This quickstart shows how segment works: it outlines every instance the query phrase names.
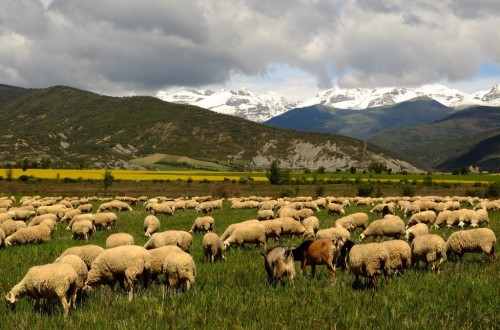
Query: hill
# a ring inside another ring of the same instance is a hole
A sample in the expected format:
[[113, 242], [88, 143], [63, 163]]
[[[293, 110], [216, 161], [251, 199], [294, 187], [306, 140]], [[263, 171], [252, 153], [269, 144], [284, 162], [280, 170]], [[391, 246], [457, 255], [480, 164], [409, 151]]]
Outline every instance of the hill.
[[157, 98], [141, 96], [127, 97], [109, 97], [64, 86], [57, 86], [43, 89], [0, 88], [0, 121], [3, 125], [0, 140], [0, 163], [6, 164], [23, 160], [36, 161], [47, 158], [58, 167], [131, 167], [130, 160], [155, 154], [180, 155], [225, 166], [243, 168], [267, 168], [273, 160], [279, 161], [283, 167], [294, 168], [307, 167], [313, 169], [323, 166], [330, 170], [351, 167], [364, 168], [374, 160], [383, 162], [392, 169], [415, 171], [415, 167], [387, 153], [382, 149], [358, 140], [342, 136], [278, 129], [232, 116], [220, 114], [193, 106], [168, 103]]

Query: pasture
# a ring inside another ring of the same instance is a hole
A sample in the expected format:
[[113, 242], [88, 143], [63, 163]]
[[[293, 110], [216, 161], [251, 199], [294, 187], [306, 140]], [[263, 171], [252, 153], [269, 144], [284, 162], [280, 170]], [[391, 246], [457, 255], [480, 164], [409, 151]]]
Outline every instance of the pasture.
[[[153, 284], [147, 289], [140, 287], [132, 302], [128, 303], [126, 293], [118, 288], [102, 286], [89, 293], [76, 310], [71, 310], [68, 319], [64, 321], [61, 307], [52, 316], [35, 312], [30, 301], [22, 299], [13, 312], [4, 304], [0, 304], [0, 327], [4, 329], [51, 328], [146, 329], [314, 329], [370, 329], [500, 329], [500, 269], [497, 244], [497, 255], [494, 263], [488, 263], [485, 254], [465, 254], [461, 265], [449, 260], [445, 262], [439, 275], [427, 270], [407, 270], [400, 276], [393, 276], [387, 287], [379, 277], [379, 291], [375, 295], [369, 285], [353, 289], [354, 276], [347, 271], [338, 270], [336, 280], [332, 281], [329, 273], [324, 266], [318, 266], [315, 279], [311, 277], [309, 267], [305, 276], [300, 276], [298, 262], [296, 266], [298, 276], [293, 286], [288, 283], [274, 287], [268, 284], [261, 253], [265, 251], [264, 247], [231, 248], [225, 252], [227, 261], [210, 264], [203, 255], [201, 241], [204, 234], [198, 233], [194, 237], [191, 253], [196, 263], [197, 270], [196, 283], [188, 292], [163, 294], [160, 286]], [[76, 245], [96, 244], [104, 247], [106, 238], [113, 232], [126, 232], [132, 234], [136, 244], [142, 245], [147, 241], [143, 233], [144, 207], [139, 203], [131, 212], [119, 213], [116, 229], [95, 232], [90, 241], [73, 240], [63, 224], [59, 224], [52, 241], [38, 245], [16, 246], [0, 249], [0, 293], [2, 297], [22, 278], [31, 266], [53, 262], [65, 248]], [[215, 220], [215, 232], [220, 235], [229, 224], [256, 218], [257, 209], [233, 210], [226, 201], [223, 208], [212, 213]], [[159, 215], [162, 230], [175, 229], [188, 231], [199, 213], [193, 210], [177, 211], [170, 217]], [[331, 227], [340, 216], [327, 214], [326, 209], [315, 213], [320, 220], [320, 228]], [[500, 211], [490, 212], [490, 227], [500, 238]], [[301, 244], [302, 238], [285, 239], [282, 243], [269, 241], [268, 246]], [[446, 238], [458, 228], [431, 230]], [[368, 212], [370, 208], [350, 206], [345, 213]], [[371, 221], [382, 217], [377, 214], [368, 213]], [[353, 236], [358, 244], [360, 229]]]

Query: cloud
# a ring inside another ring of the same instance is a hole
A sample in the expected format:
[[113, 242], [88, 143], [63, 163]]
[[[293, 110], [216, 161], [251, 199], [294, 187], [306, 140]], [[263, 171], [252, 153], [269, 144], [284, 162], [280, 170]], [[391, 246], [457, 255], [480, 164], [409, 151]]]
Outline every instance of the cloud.
[[210, 86], [234, 82], [235, 77], [256, 77], [258, 82], [277, 75], [276, 67], [294, 68], [301, 73], [300, 80], [305, 82], [303, 72], [315, 78], [316, 85], [324, 89], [336, 83], [346, 87], [362, 87], [396, 85], [416, 85], [444, 80], [454, 82], [471, 79], [488, 63], [500, 63], [500, 34], [496, 33], [500, 8], [498, 1], [479, 0], [471, 6], [470, 1], [394, 0], [377, 1], [359, 0], [277, 0], [271, 1], [249, 0], [143, 0], [103, 0], [98, 2], [77, 0], [19, 0], [0, 3], [0, 82], [27, 87], [45, 87], [59, 83], [105, 93], [120, 94], [132, 91], [154, 95], [157, 90], [174, 86]]

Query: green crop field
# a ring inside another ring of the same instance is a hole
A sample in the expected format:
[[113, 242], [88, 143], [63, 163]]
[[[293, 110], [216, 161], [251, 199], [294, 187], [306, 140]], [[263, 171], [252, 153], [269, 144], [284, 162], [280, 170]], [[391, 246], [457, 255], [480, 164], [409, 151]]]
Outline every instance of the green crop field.
[[[161, 286], [153, 284], [147, 289], [139, 287], [133, 300], [129, 303], [125, 292], [120, 289], [102, 286], [89, 293], [76, 309], [71, 311], [67, 320], [63, 319], [62, 311], [59, 306], [52, 316], [34, 311], [32, 302], [25, 299], [20, 300], [15, 311], [11, 311], [5, 304], [0, 304], [0, 329], [90, 329], [335, 329], [500, 329], [500, 267], [498, 258], [492, 263], [487, 262], [484, 254], [466, 254], [460, 265], [450, 261], [445, 262], [439, 275], [428, 270], [407, 270], [400, 276], [393, 276], [387, 287], [379, 277], [379, 291], [375, 295], [369, 284], [362, 288], [352, 288], [354, 276], [347, 271], [337, 270], [337, 279], [333, 282], [325, 266], [318, 266], [316, 277], [312, 278], [308, 267], [306, 276], [298, 276], [294, 285], [286, 284], [275, 287], [268, 285], [261, 252], [265, 251], [264, 247], [232, 248], [225, 252], [228, 261], [211, 264], [203, 257], [201, 242], [204, 234], [196, 234], [190, 252], [196, 262], [197, 272], [195, 285], [187, 292], [162, 294]], [[141, 204], [131, 212], [119, 214], [116, 229], [95, 232], [89, 242], [72, 239], [64, 224], [59, 224], [52, 241], [43, 244], [0, 248], [0, 293], [3, 297], [25, 274], [31, 266], [53, 262], [67, 247], [90, 243], [105, 247], [105, 240], [111, 233], [124, 232], [132, 234], [136, 244], [143, 245], [146, 241], [143, 232], [143, 219], [147, 214]], [[223, 208], [212, 213], [215, 220], [215, 231], [220, 235], [230, 223], [256, 218], [257, 210], [233, 210], [227, 201]], [[163, 230], [174, 229], [189, 230], [198, 214], [194, 210], [178, 211], [171, 217], [159, 216]], [[324, 209], [316, 213], [322, 228], [332, 227], [339, 216], [328, 215]], [[500, 237], [500, 211], [490, 212], [490, 228]], [[279, 243], [270, 240], [268, 247], [280, 244], [297, 246], [303, 238], [292, 238]], [[369, 207], [352, 207], [346, 208], [346, 213], [369, 212]], [[457, 228], [433, 230], [446, 239]], [[380, 215], [368, 213], [371, 221], [380, 218]], [[359, 229], [353, 235], [355, 242], [359, 243]], [[295, 264], [299, 275], [299, 264]]]

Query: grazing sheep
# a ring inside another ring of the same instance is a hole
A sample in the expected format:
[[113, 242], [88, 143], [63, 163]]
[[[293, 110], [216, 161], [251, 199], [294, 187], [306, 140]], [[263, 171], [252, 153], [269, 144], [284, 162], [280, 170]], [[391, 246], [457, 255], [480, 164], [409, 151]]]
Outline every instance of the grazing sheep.
[[94, 228], [95, 228], [93, 224], [90, 220], [83, 220], [77, 222], [73, 224], [71, 228], [72, 236], [73, 239], [78, 239], [78, 238], [86, 240], [90, 239], [93, 233]]
[[36, 214], [34, 211], [22, 209], [16, 209], [11, 209], [8, 211], [11, 215], [12, 213], [12, 219], [15, 220], [22, 220], [26, 222], [27, 221], [31, 218], [35, 216]]
[[224, 249], [224, 245], [222, 240], [216, 233], [210, 232], [204, 235], [202, 242], [203, 247], [204, 255], [209, 258], [212, 264], [218, 260], [226, 260], [226, 259], [223, 253]]
[[269, 282], [276, 286], [277, 283], [281, 281], [286, 277], [289, 278], [292, 285], [296, 274], [294, 263], [293, 249], [288, 247], [278, 246], [279, 247], [274, 247], [261, 254], [264, 258], [264, 263]]
[[383, 273], [384, 275], [387, 286], [389, 282], [389, 274], [390, 270], [389, 263], [390, 257], [389, 253], [385, 247], [379, 243], [355, 244], [357, 245], [352, 244], [344, 244], [349, 249], [346, 258], [348, 266], [351, 272], [355, 274], [355, 283], [359, 283], [359, 276], [363, 277], [370, 278], [375, 292], [377, 292], [377, 286], [376, 275]]
[[17, 229], [16, 231], [20, 229], [21, 228], [26, 228], [27, 226], [27, 224], [23, 221], [16, 221], [18, 220], [15, 221]]
[[429, 225], [434, 223], [437, 217], [436, 212], [435, 212], [431, 210], [426, 210], [428, 211], [424, 211], [413, 214], [410, 218], [408, 222], [407, 227], [408, 228], [415, 225], [420, 223], [429, 224]]
[[35, 307], [38, 309], [40, 305], [40, 299], [58, 299], [62, 306], [65, 319], [69, 312], [71, 302], [76, 294], [78, 275], [74, 268], [71, 265], [62, 263], [53, 263], [44, 265], [31, 267], [21, 281], [12, 288], [5, 298], [6, 302], [14, 306], [19, 299], [25, 296], [29, 296], [35, 300]]
[[[235, 223], [234, 223], [228, 226], [225, 230], [221, 236], [221, 238], [223, 241], [229, 237], [237, 228], [238, 227], [245, 224], [246, 223], [258, 223], [258, 220], [249, 220], [241, 222]], [[272, 220], [275, 221], [277, 220]]]
[[93, 209], [93, 205], [89, 203], [85, 203], [87, 204], [82, 204], [77, 207], [77, 210], [80, 210], [82, 214], [83, 213], [92, 213]]
[[49, 219], [55, 222], [58, 220], [57, 216], [54, 214], [43, 214], [45, 215], [41, 215], [33, 217], [29, 223], [26, 225], [29, 227], [37, 225], [43, 222], [44, 220]]
[[150, 277], [152, 281], [156, 281], [158, 276], [163, 273], [162, 269], [163, 267], [163, 263], [167, 255], [171, 253], [176, 252], [182, 251], [183, 250], [174, 245], [168, 245], [161, 247], [157, 248], [148, 250], [151, 255], [152, 259], [152, 264], [150, 273]]
[[84, 261], [79, 256], [75, 255], [66, 255], [66, 256], [59, 258], [54, 262], [58, 263], [62, 263], [67, 264], [73, 267], [78, 275], [76, 283], [75, 295], [71, 298], [71, 306], [76, 309], [76, 302], [77, 298], [81, 296], [81, 294], [85, 281], [87, 277], [88, 271], [87, 267]]
[[400, 240], [391, 240], [379, 243], [386, 248], [389, 254], [389, 258], [387, 262], [388, 269], [388, 273], [392, 274], [397, 271], [401, 271], [407, 269], [411, 266], [411, 256], [412, 254], [410, 245], [406, 241]]
[[163, 272], [167, 279], [166, 283], [165, 288], [169, 288], [180, 289], [185, 283], [185, 291], [189, 290], [190, 286], [195, 282], [196, 272], [196, 266], [194, 261], [191, 255], [183, 251], [168, 254], [164, 259], [163, 268]]
[[[88, 270], [90, 270], [92, 263], [101, 252], [105, 251], [105, 249], [99, 246], [90, 244], [86, 245], [71, 247], [65, 250], [58, 258], [61, 258], [67, 255], [77, 255], [83, 260], [86, 265]], [[57, 261], [60, 259], [56, 259], [56, 263]]]
[[37, 208], [36, 213], [37, 215], [41, 215], [50, 213], [58, 215], [57, 216], [60, 220], [69, 209], [64, 205], [60, 204], [56, 204], [54, 205], [41, 206]]
[[308, 208], [303, 208], [301, 209], [296, 211], [295, 215], [292, 217], [296, 220], [300, 221], [306, 218], [310, 217], [314, 215], [314, 211]]
[[[407, 229], [405, 233], [405, 237], [407, 240], [411, 242], [416, 237], [420, 235], [430, 234], [429, 233], [429, 229], [425, 223], [419, 223]], [[434, 211], [429, 211], [432, 212]]]
[[74, 216], [82, 214], [82, 211], [78, 209], [71, 209], [67, 211], [66, 211], [62, 217], [61, 217], [60, 221], [63, 222], [70, 222], [73, 218]]
[[320, 239], [318, 240], [307, 240], [303, 242], [296, 248], [292, 250], [294, 261], [300, 261], [301, 265], [301, 275], [305, 275], [305, 269], [307, 265], [311, 265], [312, 276], [315, 276], [316, 265], [324, 264], [330, 272], [333, 279], [335, 279], [336, 267], [337, 258], [338, 258], [340, 250], [336, 239]]
[[5, 246], [9, 246], [17, 244], [22, 245], [34, 243], [41, 243], [49, 241], [52, 237], [52, 233], [51, 229], [47, 226], [42, 224], [37, 226], [22, 228], [20, 229], [5, 239]]
[[135, 245], [133, 236], [127, 233], [115, 233], [110, 235], [109, 235], [106, 240], [106, 249], [109, 249], [114, 248], [120, 246], [131, 245]]
[[5, 237], [6, 239], [5, 233], [1, 227], [0, 229], [0, 247], [6, 246], [5, 245]]
[[97, 213], [93, 215], [95, 220], [95, 226], [96, 230], [102, 229], [106, 229], [108, 230], [116, 228], [116, 223], [118, 219], [117, 215], [115, 213], [111, 212], [104, 212], [102, 213]]
[[360, 241], [368, 237], [374, 237], [374, 239], [378, 239], [384, 237], [389, 237], [398, 238], [405, 234], [404, 224], [403, 220], [397, 216], [387, 216], [382, 219], [373, 221], [360, 235]]
[[471, 227], [477, 227], [484, 223], [488, 224], [489, 223], [489, 219], [487, 210], [483, 209], [480, 209], [476, 210], [472, 218], [471, 223]]
[[159, 231], [160, 229], [160, 220], [154, 215], [149, 215], [144, 218], [143, 228], [145, 233], [144, 236], [147, 237], [151, 237], [151, 235]]
[[165, 203], [151, 203], [149, 212], [154, 215], [159, 214], [163, 214], [168, 216], [173, 215], [174, 210], [173, 210], [169, 204]]
[[312, 216], [307, 218], [306, 218], [301, 222], [302, 224], [306, 230], [304, 234], [305, 237], [313, 237], [319, 229], [319, 220], [316, 216]]
[[332, 239], [337, 239], [338, 243], [339, 246], [342, 247], [346, 241], [350, 239], [350, 232], [342, 227], [329, 227], [331, 228], [321, 229], [316, 233], [316, 239], [325, 239], [323, 238]]
[[345, 211], [342, 205], [334, 203], [330, 203], [329, 205], [328, 203], [328, 215], [335, 214], [339, 214], [344, 215], [345, 213]]
[[259, 210], [257, 216], [258, 220], [269, 220], [274, 218], [274, 211], [271, 209], [268, 209], [264, 210]]
[[394, 203], [390, 202], [392, 203], [384, 203], [375, 205], [370, 211], [370, 213], [380, 213], [384, 215], [384, 216], [388, 214], [395, 214], [395, 210], [394, 212], [395, 207]]
[[432, 270], [438, 272], [440, 266], [446, 259], [446, 244], [444, 240], [441, 236], [434, 234], [427, 234], [415, 237], [411, 244], [412, 256], [412, 266], [418, 267], [420, 261], [424, 261], [427, 265], [431, 265]]
[[251, 243], [259, 245], [266, 245], [266, 230], [263, 224], [257, 223], [250, 223], [244, 225], [238, 226], [236, 230], [225, 240], [223, 242], [225, 249], [229, 248], [232, 244], [243, 245], [246, 243]]
[[189, 249], [192, 244], [193, 238], [191, 234], [185, 231], [173, 230], [167, 230], [169, 231], [158, 232], [153, 234], [149, 239], [143, 247], [147, 249], [151, 249], [161, 247], [167, 245], [175, 245], [179, 247], [184, 251], [189, 253]]
[[337, 227], [342, 227], [350, 231], [352, 231], [359, 227], [363, 228], [364, 230], [368, 225], [368, 217], [367, 213], [357, 212], [341, 218], [336, 220], [335, 225]]
[[1, 223], [0, 224], [0, 228], [5, 232], [3, 233], [7, 236], [9, 236], [15, 233], [18, 229], [17, 224], [16, 226], [16, 221], [9, 219], [10, 220], [6, 220]]
[[[66, 229], [67, 230], [71, 231], [72, 226], [77, 222], [87, 220], [92, 222], [95, 227], [95, 215], [93, 214], [81, 214], [79, 215], [75, 215], [71, 220], [68, 225]], [[94, 229], [95, 231], [95, 228]]]
[[7, 220], [13, 220], [14, 213], [4, 212], [6, 213], [0, 213], [0, 224]]
[[142, 247], [134, 245], [129, 245], [125, 246], [120, 246], [106, 250], [100, 253], [93, 262], [85, 283], [84, 291], [88, 291], [97, 286], [103, 284], [108, 284], [113, 285], [117, 281], [124, 281], [124, 285], [128, 292], [128, 301], [130, 302], [133, 298], [133, 293], [135, 285], [140, 277], [144, 277], [144, 286], [147, 286], [152, 265], [152, 258], [150, 253]]
[[436, 219], [434, 222], [433, 227], [435, 228], [439, 228], [444, 226], [445, 224], [449, 223], [453, 223], [457, 222], [458, 224], [458, 213], [455, 211], [449, 210], [445, 210], [447, 211], [443, 211], [438, 214]]
[[447, 254], [455, 254], [457, 257], [457, 261], [461, 262], [462, 255], [468, 252], [472, 253], [479, 252], [485, 252], [489, 258], [490, 262], [492, 262], [494, 258], [496, 239], [495, 233], [490, 229], [486, 228], [476, 228], [478, 229], [463, 230], [457, 231], [451, 234], [446, 242], [446, 248]]
[[281, 208], [278, 212], [278, 217], [281, 218], [290, 217], [295, 219], [296, 218], [297, 210], [288, 205], [286, 206]]
[[214, 218], [210, 216], [206, 216], [202, 217], [197, 217], [194, 222], [194, 223], [189, 231], [192, 234], [198, 232], [209, 232], [213, 231], [214, 222]]

